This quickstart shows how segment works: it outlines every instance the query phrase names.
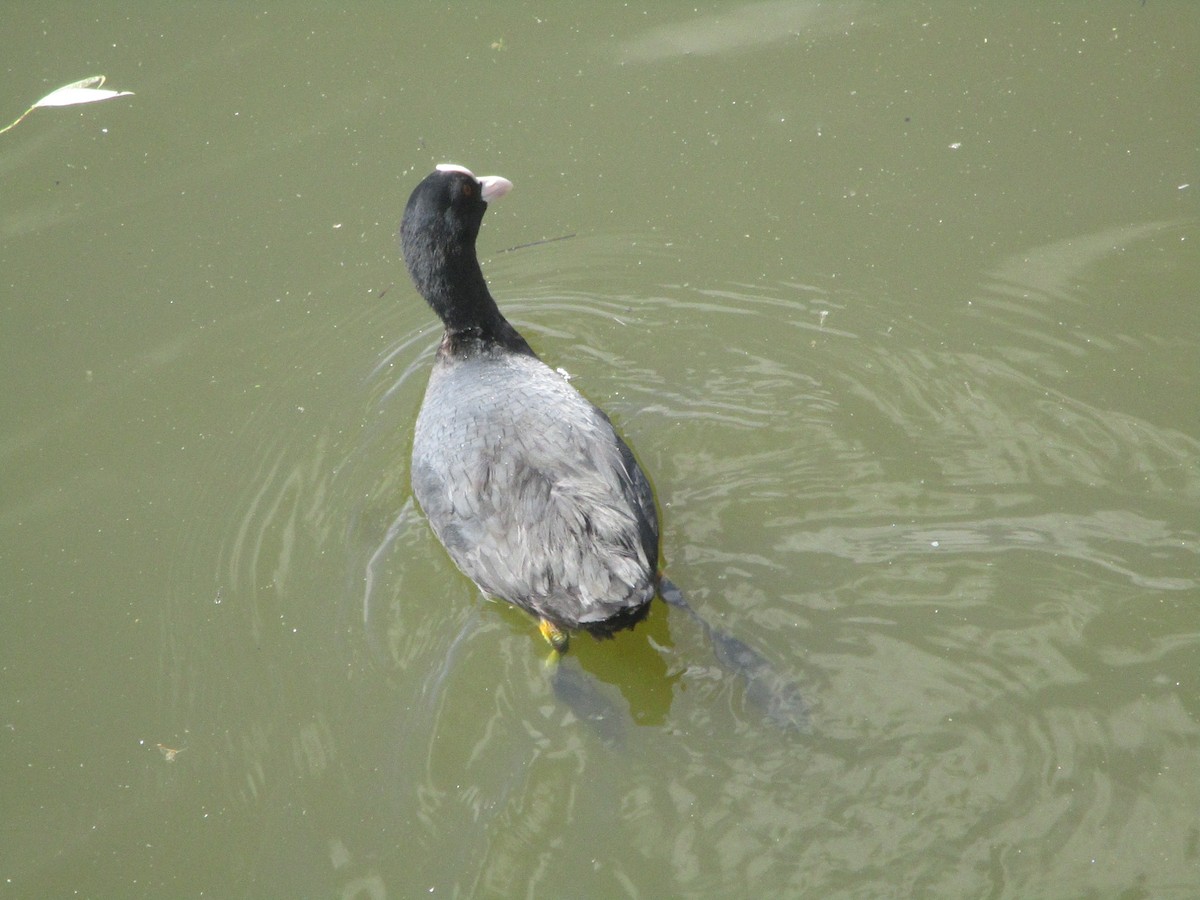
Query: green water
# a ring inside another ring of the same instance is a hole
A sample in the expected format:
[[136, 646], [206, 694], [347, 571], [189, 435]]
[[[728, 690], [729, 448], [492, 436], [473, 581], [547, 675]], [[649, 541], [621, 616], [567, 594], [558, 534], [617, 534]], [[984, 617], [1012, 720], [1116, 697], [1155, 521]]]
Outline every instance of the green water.
[[[0, 599], [0, 886], [6, 896], [489, 897], [1188, 897], [1200, 881], [1200, 311], [1198, 74], [1200, 18], [1190, 0], [1077, 4], [801, 3], [439, 6], [22, 5], [4, 12], [3, 122], [58, 86], [97, 73], [136, 96], [35, 113], [0, 139]], [[574, 641], [570, 663], [612, 706], [603, 726], [578, 720], [553, 692], [538, 633], [522, 614], [482, 599], [446, 558], [408, 496], [407, 452], [437, 330], [399, 263], [393, 235], [410, 188], [442, 160], [511, 178], [516, 189], [488, 212], [479, 246], [495, 296], [538, 351], [614, 417], [656, 484], [667, 570], [707, 620], [752, 648], [806, 698], [811, 733], [781, 731], [720, 664], [698, 623], [659, 603], [646, 624], [612, 642]]]

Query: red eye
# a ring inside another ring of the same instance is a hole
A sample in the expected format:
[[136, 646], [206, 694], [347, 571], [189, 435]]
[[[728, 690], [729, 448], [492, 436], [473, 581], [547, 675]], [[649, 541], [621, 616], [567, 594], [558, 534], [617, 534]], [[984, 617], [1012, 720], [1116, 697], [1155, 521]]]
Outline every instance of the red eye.
[[475, 191], [475, 185], [469, 181], [463, 181], [461, 187], [461, 192], [464, 197], [468, 199], [474, 197]]

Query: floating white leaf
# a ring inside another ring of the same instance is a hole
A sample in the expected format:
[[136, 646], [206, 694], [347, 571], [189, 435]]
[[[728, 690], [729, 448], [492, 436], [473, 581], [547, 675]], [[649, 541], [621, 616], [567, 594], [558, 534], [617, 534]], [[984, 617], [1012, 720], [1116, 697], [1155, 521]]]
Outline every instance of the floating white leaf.
[[94, 76], [59, 88], [35, 103], [33, 108], [42, 107], [59, 107], [87, 103], [116, 97], [133, 95], [131, 91], [118, 91], [99, 89], [105, 80], [105, 76]]
[[0, 135], [14, 127], [35, 109], [41, 107], [58, 107], [82, 104], [118, 97], [133, 95], [132, 91], [114, 91], [101, 88], [105, 81], [105, 76], [100, 75], [86, 78], [59, 88], [39, 100], [9, 125], [0, 130]]

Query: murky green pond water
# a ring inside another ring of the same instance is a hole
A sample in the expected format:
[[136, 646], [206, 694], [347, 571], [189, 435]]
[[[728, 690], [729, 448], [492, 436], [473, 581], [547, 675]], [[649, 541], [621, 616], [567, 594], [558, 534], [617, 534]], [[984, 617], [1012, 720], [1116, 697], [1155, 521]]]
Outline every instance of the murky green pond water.
[[[100, 10], [35, 2], [5, 12], [4, 124], [57, 86], [97, 73], [135, 96], [36, 112], [0, 139], [0, 352], [6, 384], [0, 421], [0, 798], [0, 882], [6, 896], [681, 897], [1190, 897], [1200, 879], [1200, 170], [1200, 16], [1190, 0], [1021, 4], [769, 2], [744, 4], [264, 7], [130, 3]], [[604, 721], [581, 721], [553, 690], [540, 637], [524, 615], [481, 598], [444, 555], [408, 494], [410, 433], [439, 331], [408, 283], [393, 237], [408, 192], [437, 161], [509, 176], [516, 189], [489, 211], [479, 245], [494, 294], [545, 359], [612, 415], [653, 478], [662, 510], [666, 569], [710, 624], [754, 649], [808, 704], [810, 731], [781, 730], [721, 663], [700, 623], [660, 603], [644, 625], [612, 642], [575, 641], [570, 673], [611, 704]]]

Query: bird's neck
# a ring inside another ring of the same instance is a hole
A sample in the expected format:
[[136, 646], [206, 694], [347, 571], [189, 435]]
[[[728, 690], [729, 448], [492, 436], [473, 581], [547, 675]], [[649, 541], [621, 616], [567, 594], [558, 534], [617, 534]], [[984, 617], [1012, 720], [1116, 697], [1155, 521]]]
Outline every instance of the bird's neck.
[[503, 315], [491, 294], [474, 253], [440, 257], [425, 271], [412, 273], [418, 289], [446, 327], [441, 352], [453, 355], [467, 355], [488, 350], [497, 346], [515, 352], [534, 355], [527, 342]]

